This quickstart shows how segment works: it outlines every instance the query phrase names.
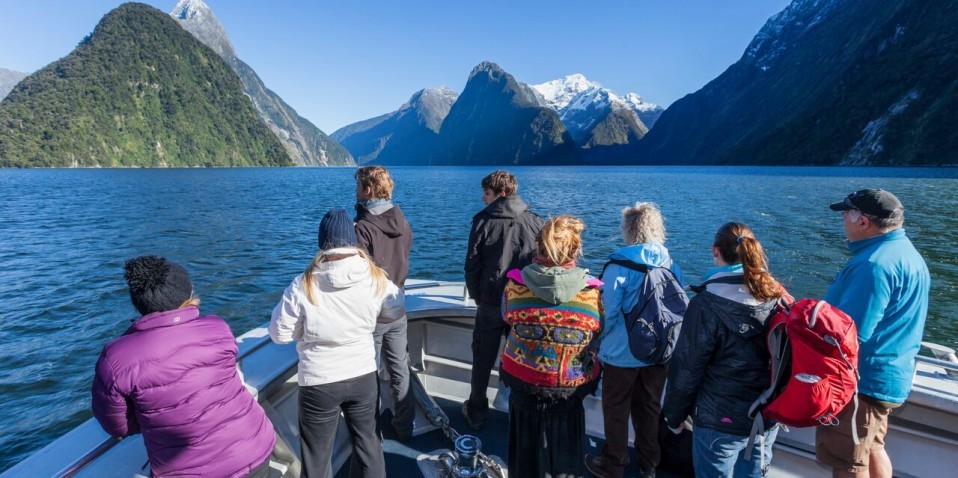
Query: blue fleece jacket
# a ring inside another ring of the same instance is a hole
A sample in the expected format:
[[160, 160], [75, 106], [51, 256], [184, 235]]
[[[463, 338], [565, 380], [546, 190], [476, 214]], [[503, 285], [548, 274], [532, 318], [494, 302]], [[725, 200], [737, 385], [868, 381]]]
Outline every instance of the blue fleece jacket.
[[926, 263], [901, 228], [876, 237], [847, 243], [853, 256], [834, 279], [825, 296], [827, 302], [838, 307], [852, 317], [857, 326], [860, 345], [859, 353], [860, 393], [888, 402], [903, 403], [907, 398], [911, 388], [915, 365], [914, 359], [919, 349], [927, 314], [930, 285], [930, 278]]
[[[603, 363], [623, 368], [643, 367], [648, 365], [635, 358], [629, 349], [628, 334], [624, 321], [624, 311], [629, 311], [636, 305], [640, 286], [645, 277], [644, 273], [610, 263], [600, 278], [604, 284], [601, 290], [601, 296], [605, 311], [600, 338], [599, 358]], [[611, 255], [612, 259], [626, 260], [655, 267], [664, 267], [671, 259], [669, 253], [664, 245], [657, 243], [643, 243], [622, 248]], [[684, 285], [682, 273], [678, 265], [672, 262], [671, 270], [675, 273], [680, 283]]]

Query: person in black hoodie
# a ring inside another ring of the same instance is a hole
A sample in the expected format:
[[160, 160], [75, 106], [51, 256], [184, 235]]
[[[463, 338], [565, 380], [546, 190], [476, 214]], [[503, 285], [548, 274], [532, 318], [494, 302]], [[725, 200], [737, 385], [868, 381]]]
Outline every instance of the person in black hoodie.
[[469, 296], [478, 304], [472, 340], [473, 362], [471, 373], [471, 395], [463, 404], [462, 412], [471, 428], [478, 430], [482, 428], [488, 415], [488, 399], [486, 394], [491, 372], [499, 353], [500, 342], [509, 329], [502, 317], [501, 304], [508, 270], [521, 268], [531, 263], [537, 248], [536, 238], [543, 225], [543, 220], [529, 209], [526, 203], [517, 196], [518, 184], [515, 176], [507, 171], [499, 170], [487, 175], [481, 182], [483, 191], [482, 200], [486, 207], [473, 217], [464, 269], [466, 286]]
[[767, 322], [774, 310], [775, 304], [786, 292], [768, 271], [768, 261], [761, 245], [747, 225], [728, 222], [716, 232], [711, 252], [717, 266], [703, 275], [704, 282], [689, 304], [674, 354], [671, 360], [663, 415], [674, 434], [688, 427], [686, 420], [691, 414], [694, 423], [692, 456], [696, 476], [721, 477], [761, 477], [764, 473], [763, 464], [770, 464], [772, 448], [778, 429], [772, 422], [765, 423], [766, 432], [756, 440], [756, 449], [749, 461], [744, 458], [753, 420], [748, 417], [749, 406], [770, 385], [769, 354], [766, 341]]
[[[385, 270], [390, 281], [402, 290], [409, 271], [409, 258], [413, 237], [411, 228], [399, 206], [392, 203], [393, 181], [388, 171], [382, 166], [359, 167], [355, 173], [357, 199], [355, 225], [358, 245], [366, 250], [377, 264]], [[407, 320], [404, 316], [395, 322], [377, 325], [374, 337], [378, 361], [384, 360], [390, 377], [390, 385], [394, 406], [392, 424], [400, 441], [406, 441], [411, 438], [414, 427], [415, 408], [413, 398], [409, 391]]]

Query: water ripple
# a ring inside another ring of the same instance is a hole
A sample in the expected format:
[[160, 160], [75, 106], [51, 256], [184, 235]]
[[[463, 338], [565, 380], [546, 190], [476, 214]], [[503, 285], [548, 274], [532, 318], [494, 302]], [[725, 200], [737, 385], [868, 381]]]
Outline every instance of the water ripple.
[[[0, 472], [90, 416], [89, 393], [94, 364], [103, 345], [123, 332], [135, 316], [122, 279], [123, 261], [145, 252], [167, 256], [188, 267], [205, 312], [223, 316], [237, 335], [265, 321], [289, 281], [303, 270], [315, 252], [316, 228], [323, 213], [331, 207], [352, 208], [354, 193], [353, 170], [346, 168], [107, 170], [0, 170], [0, 404]], [[710, 244], [716, 227], [731, 219], [751, 224], [768, 250], [773, 272], [798, 296], [821, 296], [835, 273], [847, 259], [840, 217], [827, 209], [827, 205], [862, 187], [881, 187], [895, 192], [908, 208], [906, 229], [930, 265], [934, 281], [926, 338], [958, 347], [953, 319], [958, 313], [958, 221], [953, 214], [958, 208], [956, 171], [923, 169], [590, 167], [550, 168], [513, 168], [520, 180], [520, 193], [542, 217], [571, 213], [586, 221], [584, 265], [598, 272], [606, 256], [620, 245], [618, 224], [621, 208], [640, 200], [658, 202], [666, 219], [669, 249], [692, 281], [711, 266]], [[404, 168], [391, 169], [397, 185], [396, 201], [401, 204], [415, 231], [410, 277], [460, 281], [471, 216], [482, 207], [480, 181], [492, 168]]]

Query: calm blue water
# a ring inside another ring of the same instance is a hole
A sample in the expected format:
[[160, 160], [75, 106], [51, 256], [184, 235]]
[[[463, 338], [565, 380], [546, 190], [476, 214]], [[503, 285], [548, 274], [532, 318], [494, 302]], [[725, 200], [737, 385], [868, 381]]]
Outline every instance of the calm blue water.
[[[100, 170], [0, 170], [0, 470], [5, 469], [89, 417], [89, 391], [94, 363], [104, 343], [122, 333], [136, 315], [125, 290], [121, 269], [126, 259], [145, 253], [167, 256], [187, 266], [206, 312], [226, 317], [237, 335], [264, 321], [292, 278], [303, 270], [315, 252], [316, 227], [323, 213], [331, 207], [352, 207], [355, 188], [351, 169], [288, 169]], [[658, 202], [665, 215], [670, 250], [692, 279], [711, 267], [710, 247], [713, 233], [724, 221], [737, 220], [751, 225], [768, 250], [774, 272], [796, 296], [819, 296], [847, 258], [840, 215], [827, 210], [827, 205], [862, 187], [881, 187], [895, 192], [906, 206], [906, 230], [928, 262], [933, 275], [933, 295], [926, 339], [957, 347], [958, 336], [954, 323], [958, 283], [958, 169], [923, 169], [586, 167], [545, 168], [513, 168], [520, 181], [520, 194], [543, 216], [572, 213], [586, 221], [584, 264], [598, 271], [607, 255], [620, 245], [618, 227], [621, 208], [637, 200]], [[403, 208], [414, 230], [411, 278], [460, 280], [471, 216], [482, 207], [480, 181], [492, 168], [407, 168], [392, 169], [397, 188], [394, 198]]]

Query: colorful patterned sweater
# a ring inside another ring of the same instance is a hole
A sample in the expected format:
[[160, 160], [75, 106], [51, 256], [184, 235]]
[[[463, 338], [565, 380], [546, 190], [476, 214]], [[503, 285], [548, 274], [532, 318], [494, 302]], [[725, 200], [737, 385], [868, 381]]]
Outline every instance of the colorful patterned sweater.
[[504, 321], [512, 326], [501, 359], [504, 378], [510, 386], [541, 396], [563, 398], [575, 395], [582, 397], [595, 390], [600, 370], [593, 341], [598, 337], [603, 311], [599, 290], [591, 280], [573, 299], [556, 305], [537, 297], [530, 288], [525, 285], [517, 271], [509, 271], [509, 280], [504, 290], [503, 311]]

